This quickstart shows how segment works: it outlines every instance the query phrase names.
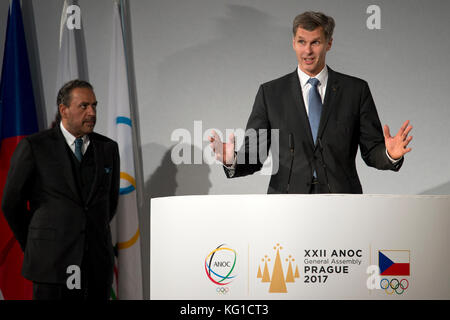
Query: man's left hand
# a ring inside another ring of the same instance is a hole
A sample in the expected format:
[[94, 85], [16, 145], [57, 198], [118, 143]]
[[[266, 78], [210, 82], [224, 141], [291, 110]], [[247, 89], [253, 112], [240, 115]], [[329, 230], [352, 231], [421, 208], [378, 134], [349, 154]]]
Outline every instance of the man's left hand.
[[409, 132], [412, 130], [412, 126], [408, 124], [410, 123], [408, 119], [402, 126], [395, 137], [391, 137], [389, 128], [386, 124], [384, 127], [384, 132], [385, 144], [387, 151], [389, 155], [392, 159], [397, 160], [404, 156], [407, 153], [411, 151], [411, 148], [407, 148], [407, 146], [412, 139], [412, 136], [408, 136]]

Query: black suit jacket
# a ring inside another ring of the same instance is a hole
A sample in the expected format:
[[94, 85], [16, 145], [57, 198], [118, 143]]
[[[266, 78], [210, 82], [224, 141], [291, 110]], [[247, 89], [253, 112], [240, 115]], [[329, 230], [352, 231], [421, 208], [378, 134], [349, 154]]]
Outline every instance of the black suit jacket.
[[81, 267], [82, 258], [86, 248], [86, 242], [89, 242], [89, 250], [96, 255], [96, 266], [104, 270], [105, 281], [112, 281], [114, 257], [109, 224], [115, 212], [119, 194], [119, 156], [117, 142], [96, 133], [89, 134], [90, 142], [88, 148], [92, 148], [95, 161], [95, 174], [88, 198], [84, 201], [78, 190], [70, 158], [70, 151], [58, 125], [54, 128], [31, 135], [21, 140], [13, 154], [3, 196], [2, 207], [5, 217], [24, 252], [24, 258], [22, 272], [25, 278], [36, 282], [51, 283], [67, 283], [67, 266], [74, 265]]
[[[270, 134], [262, 136], [259, 129], [279, 129], [279, 170], [272, 175], [267, 193], [286, 193], [289, 176], [289, 170], [292, 157], [290, 152], [289, 135], [292, 134], [294, 141], [294, 158], [289, 193], [309, 193], [311, 181], [315, 169], [323, 192], [340, 193], [362, 193], [362, 189], [355, 165], [355, 159], [359, 145], [362, 157], [366, 164], [378, 169], [399, 171], [404, 159], [393, 165], [387, 156], [381, 124], [367, 82], [363, 80], [336, 72], [328, 67], [328, 79], [316, 144], [314, 144], [304, 102], [297, 70], [280, 78], [261, 85], [257, 94], [252, 111], [247, 124], [247, 129], [256, 129], [258, 141], [272, 143]], [[233, 177], [245, 176], [260, 170], [267, 154], [256, 149], [249, 149], [251, 138], [246, 135], [244, 146], [237, 154], [237, 165]], [[229, 178], [231, 174], [226, 168], [225, 172]], [[252, 157], [258, 160], [250, 164]]]

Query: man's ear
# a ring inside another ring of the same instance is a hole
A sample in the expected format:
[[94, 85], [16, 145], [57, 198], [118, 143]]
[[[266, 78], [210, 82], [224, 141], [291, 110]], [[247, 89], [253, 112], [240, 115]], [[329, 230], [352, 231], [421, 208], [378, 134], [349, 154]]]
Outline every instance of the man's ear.
[[66, 110], [69, 108], [63, 104], [60, 104], [58, 107], [61, 118], [61, 119], [65, 119], [66, 117]]
[[326, 50], [329, 51], [330, 50], [332, 46], [333, 38], [332, 38], [328, 41], [327, 48]]

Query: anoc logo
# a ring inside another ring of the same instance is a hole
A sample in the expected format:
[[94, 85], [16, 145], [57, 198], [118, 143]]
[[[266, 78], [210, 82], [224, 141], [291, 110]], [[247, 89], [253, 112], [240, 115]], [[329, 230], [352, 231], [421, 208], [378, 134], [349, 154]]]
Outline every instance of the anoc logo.
[[[220, 286], [219, 288], [229, 284], [233, 281], [236, 276], [232, 273], [235, 269], [237, 257], [236, 251], [234, 249], [228, 248], [225, 244], [221, 244], [216, 248], [209, 253], [205, 259], [204, 266], [207, 277], [212, 282], [216, 285]], [[229, 291], [226, 289], [218, 289], [217, 293], [225, 293]]]

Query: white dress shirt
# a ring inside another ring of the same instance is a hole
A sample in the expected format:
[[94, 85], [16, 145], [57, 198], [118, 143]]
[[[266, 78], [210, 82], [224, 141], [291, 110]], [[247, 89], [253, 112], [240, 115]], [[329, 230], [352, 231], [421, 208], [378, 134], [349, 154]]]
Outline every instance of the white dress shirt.
[[[73, 152], [75, 153], [75, 141], [76, 137], [71, 134], [64, 126], [61, 120], [60, 124], [60, 128], [64, 137], [66, 141], [66, 142], [72, 151]], [[83, 155], [84, 155], [90, 142], [88, 135], [84, 135], [82, 138], [83, 142], [81, 150]]]

